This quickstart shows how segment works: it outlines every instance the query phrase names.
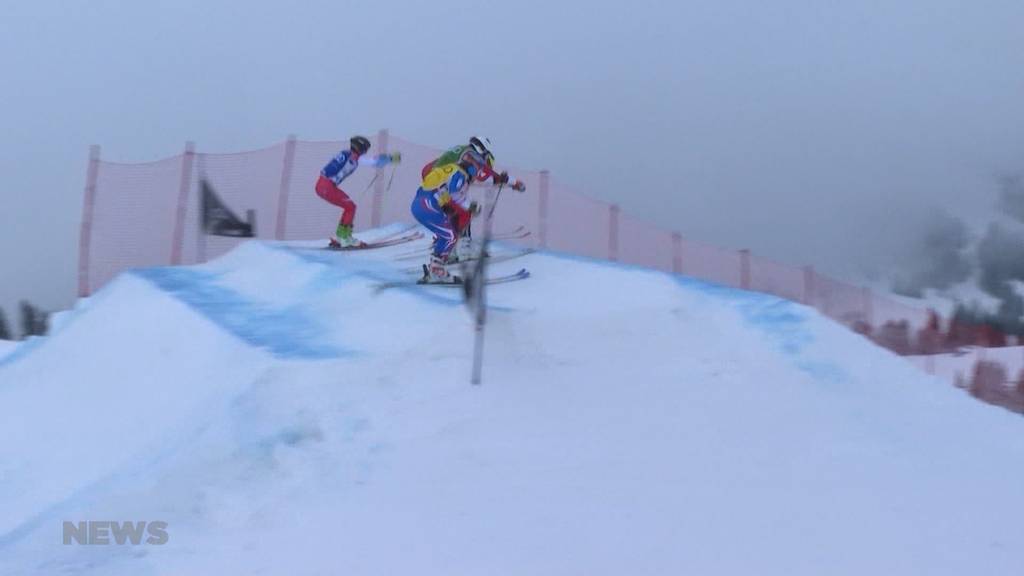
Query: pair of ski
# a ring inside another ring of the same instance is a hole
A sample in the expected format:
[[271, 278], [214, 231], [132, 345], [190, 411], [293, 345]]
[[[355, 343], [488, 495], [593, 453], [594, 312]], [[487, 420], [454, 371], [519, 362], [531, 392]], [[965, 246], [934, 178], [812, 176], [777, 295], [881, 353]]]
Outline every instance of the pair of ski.
[[[512, 230], [494, 235], [491, 239], [495, 240], [514, 240], [527, 238], [532, 233], [521, 225]], [[398, 254], [393, 258], [396, 260], [413, 260], [422, 258], [432, 249], [428, 246]]]
[[[522, 257], [534, 253], [535, 249], [524, 249], [516, 251], [490, 255], [485, 257], [488, 264], [493, 264], [507, 261]], [[475, 257], [464, 258], [455, 262], [451, 262], [444, 267], [450, 270], [456, 269], [467, 263], [472, 263], [479, 260], [479, 255]], [[410, 273], [417, 273], [421, 270], [421, 266], [412, 266], [414, 267], [403, 268], [401, 272]]]
[[324, 250], [337, 251], [354, 251], [380, 248], [398, 245], [422, 238], [424, 234], [418, 230], [414, 230], [412, 226], [384, 236], [378, 239], [373, 241], [351, 246], [336, 246], [330, 245], [320, 248]]
[[[426, 264], [417, 267], [407, 268], [402, 272], [423, 274], [417, 279], [401, 280], [380, 283], [375, 287], [378, 292], [392, 288], [407, 286], [426, 286], [459, 287], [467, 289], [462, 276], [452, 275], [449, 280], [439, 281], [430, 280]], [[488, 256], [482, 259], [478, 258], [470, 258], [457, 263], [453, 263], [449, 267], [462, 267], [484, 261], [488, 263], [494, 263], [513, 259], [532, 253], [533, 249], [526, 249], [520, 251], [492, 256]], [[488, 277], [484, 283], [488, 285], [512, 282], [528, 278], [530, 274], [527, 269], [523, 268], [513, 273], [496, 276]], [[525, 238], [531, 234], [523, 225], [510, 231], [494, 235], [493, 238], [503, 240]], [[395, 256], [396, 260], [422, 259], [431, 249], [427, 247]]]
[[[416, 279], [400, 280], [379, 283], [375, 287], [376, 291], [380, 292], [388, 289], [402, 287], [423, 286], [454, 287], [464, 287], [463, 279], [459, 276], [452, 275], [449, 280], [441, 281], [435, 281], [429, 280], [429, 275], [425, 263], [422, 267], [423, 276]], [[497, 276], [488, 277], [485, 284], [489, 285], [507, 283], [525, 279], [529, 277], [530, 273], [527, 269], [523, 268], [514, 273]]]
[[[424, 237], [423, 233], [411, 226], [384, 236], [374, 241], [352, 246], [326, 246], [321, 249], [335, 251], [355, 251], [388, 247], [406, 243]], [[525, 238], [531, 234], [524, 226], [520, 226], [515, 229], [495, 237], [500, 240]], [[409, 259], [422, 257], [423, 253], [428, 252], [430, 248], [425, 248], [396, 256], [397, 260]]]
[[[374, 241], [353, 246], [337, 247], [327, 246], [315, 249], [345, 252], [381, 248], [403, 244], [422, 238], [424, 235], [421, 231], [408, 227], [386, 235]], [[453, 275], [449, 281], [439, 282], [427, 281], [426, 264], [421, 267], [408, 270], [414, 272], [423, 271], [423, 277], [416, 279], [393, 281], [380, 283], [376, 287], [377, 292], [396, 287], [424, 285], [451, 287], [464, 287], [461, 277]], [[524, 268], [514, 273], [488, 278], [485, 284], [495, 284], [511, 282], [528, 278], [530, 273]], [[530, 233], [523, 225], [515, 229], [501, 235], [502, 239], [526, 238]], [[507, 260], [531, 253], [532, 249], [519, 252], [487, 258], [491, 262]], [[407, 259], [411, 257], [422, 258], [429, 248], [396, 257], [396, 259]]]

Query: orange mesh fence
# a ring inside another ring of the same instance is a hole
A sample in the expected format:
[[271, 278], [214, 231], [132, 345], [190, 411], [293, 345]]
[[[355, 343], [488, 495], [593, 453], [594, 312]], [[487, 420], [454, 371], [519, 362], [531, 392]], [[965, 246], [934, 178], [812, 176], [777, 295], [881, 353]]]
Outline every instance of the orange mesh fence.
[[[201, 235], [199, 220], [199, 179], [207, 178], [223, 201], [241, 217], [254, 210], [257, 238], [284, 240], [326, 239], [335, 230], [341, 211], [315, 195], [314, 186], [322, 166], [348, 143], [341, 141], [311, 142], [292, 139], [263, 149], [231, 154], [194, 153], [190, 148], [181, 155], [151, 163], [125, 164], [101, 161], [95, 149], [88, 176], [81, 234], [80, 294], [90, 294], [124, 270], [134, 267], [201, 262], [229, 251], [240, 239]], [[494, 229], [498, 233], [524, 227], [530, 234], [515, 243], [598, 259], [606, 259], [687, 275], [726, 286], [749, 289], [812, 305], [839, 322], [862, 327], [906, 320], [915, 329], [925, 324], [927, 313], [804, 268], [790, 266], [743, 251], [731, 250], [684, 239], [680, 234], [662, 230], [613, 206], [581, 194], [544, 172], [523, 170], [501, 164], [497, 166], [527, 184], [526, 193], [503, 188], [495, 216]], [[341, 186], [358, 205], [355, 224], [357, 230], [393, 222], [413, 222], [409, 207], [421, 180], [421, 168], [441, 154], [441, 148], [421, 145], [381, 131], [371, 137], [372, 153], [402, 152], [400, 165], [359, 169]], [[475, 200], [496, 192], [492, 186], [476, 186], [470, 193]]]

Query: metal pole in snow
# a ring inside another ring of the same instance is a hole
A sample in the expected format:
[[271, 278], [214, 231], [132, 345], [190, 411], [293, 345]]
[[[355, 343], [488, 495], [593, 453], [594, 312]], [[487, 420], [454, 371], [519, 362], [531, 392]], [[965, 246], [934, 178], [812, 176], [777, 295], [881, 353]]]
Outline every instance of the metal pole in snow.
[[474, 305], [473, 313], [475, 322], [474, 331], [474, 356], [471, 383], [476, 386], [482, 384], [482, 363], [484, 340], [484, 330], [486, 322], [486, 267], [487, 259], [482, 256], [487, 252], [492, 232], [492, 216], [504, 184], [500, 184], [490, 209], [485, 212], [484, 235], [481, 248], [480, 257], [476, 262], [472, 276], [470, 289], [471, 293], [467, 293], [467, 297]]
[[[482, 360], [484, 340], [484, 327], [482, 303], [478, 301], [477, 305], [480, 309], [477, 313], [477, 320], [475, 324], [475, 335], [474, 354], [473, 371], [471, 381], [472, 385], [480, 385], [482, 382]], [[481, 298], [483, 291], [479, 290]]]

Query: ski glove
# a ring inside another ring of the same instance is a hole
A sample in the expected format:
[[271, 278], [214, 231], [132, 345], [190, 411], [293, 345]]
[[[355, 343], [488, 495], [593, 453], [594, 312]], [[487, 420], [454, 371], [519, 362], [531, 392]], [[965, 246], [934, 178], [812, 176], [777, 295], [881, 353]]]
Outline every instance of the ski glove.
[[494, 174], [493, 179], [494, 184], [497, 185], [504, 184], [509, 182], [509, 177], [507, 172], [503, 172]]
[[395, 152], [390, 154], [390, 162], [393, 163], [400, 163], [401, 161], [401, 153], [399, 152]]
[[518, 192], [522, 192], [526, 190], [525, 183], [517, 179], [512, 183], [511, 188]]

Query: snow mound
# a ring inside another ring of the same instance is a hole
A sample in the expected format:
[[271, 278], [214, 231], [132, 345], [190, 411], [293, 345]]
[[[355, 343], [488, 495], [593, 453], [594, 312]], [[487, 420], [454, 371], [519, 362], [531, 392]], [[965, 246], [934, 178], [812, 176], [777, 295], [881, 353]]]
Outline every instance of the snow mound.
[[6, 357], [14, 353], [18, 347], [19, 343], [15, 341], [0, 340], [0, 362]]
[[[802, 305], [651, 271], [541, 252], [495, 265], [495, 273], [529, 267], [530, 280], [491, 287], [483, 387], [469, 386], [472, 327], [457, 290], [416, 286], [375, 293], [375, 283], [400, 278], [409, 262], [394, 259], [423, 242], [378, 250], [336, 253], [305, 246], [251, 242], [204, 266], [137, 270], [125, 275], [63, 317], [53, 336], [24, 343], [0, 361], [0, 569], [1, 574], [868, 574], [1017, 574], [1024, 529], [1014, 512], [1024, 509], [1024, 425], [1020, 417], [979, 403]], [[164, 545], [63, 545], [63, 521], [166, 521], [170, 540]]]

